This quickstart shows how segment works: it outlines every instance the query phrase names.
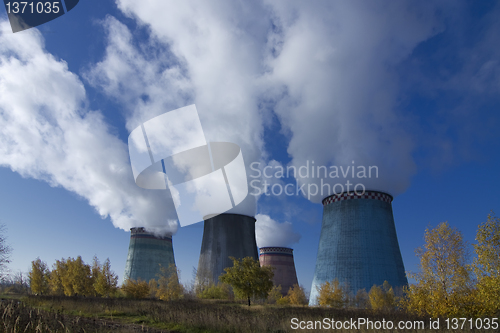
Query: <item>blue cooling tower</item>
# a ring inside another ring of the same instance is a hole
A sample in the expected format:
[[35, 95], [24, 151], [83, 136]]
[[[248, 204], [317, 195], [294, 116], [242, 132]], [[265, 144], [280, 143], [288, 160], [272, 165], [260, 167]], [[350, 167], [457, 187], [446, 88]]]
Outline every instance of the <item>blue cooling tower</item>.
[[382, 285], [386, 279], [395, 288], [407, 285], [407, 280], [395, 228], [390, 195], [380, 192], [368, 191], [361, 195], [353, 193], [344, 193], [328, 197], [323, 200], [324, 210], [314, 278], [312, 284], [309, 305], [316, 305], [318, 294], [317, 288], [326, 281], [331, 281], [335, 279], [342, 283], [347, 283], [350, 290], [355, 294], [360, 288], [369, 291], [374, 284]]
[[160, 274], [160, 266], [168, 268], [171, 264], [175, 265], [171, 236], [160, 237], [148, 232], [143, 228], [131, 228], [131, 235], [129, 249], [125, 269], [124, 280], [131, 279], [136, 280], [140, 279], [147, 282], [153, 279], [159, 280], [157, 274]]

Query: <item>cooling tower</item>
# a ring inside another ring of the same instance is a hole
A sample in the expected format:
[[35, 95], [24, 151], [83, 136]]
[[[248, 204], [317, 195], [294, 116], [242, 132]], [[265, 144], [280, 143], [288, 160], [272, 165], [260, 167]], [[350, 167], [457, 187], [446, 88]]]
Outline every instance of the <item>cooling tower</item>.
[[367, 191], [361, 195], [353, 193], [344, 193], [327, 197], [323, 201], [324, 210], [314, 278], [311, 289], [310, 305], [316, 305], [318, 293], [317, 288], [325, 282], [335, 279], [342, 283], [347, 283], [349, 289], [355, 294], [360, 288], [369, 291], [374, 284], [382, 285], [386, 279], [393, 287], [399, 287], [407, 285], [407, 280], [396, 233], [392, 209], [392, 196], [381, 192]]
[[234, 266], [230, 256], [240, 259], [248, 256], [258, 260], [258, 255], [255, 234], [255, 225], [256, 219], [252, 217], [238, 214], [221, 214], [204, 220], [204, 230], [197, 273], [197, 283], [205, 283], [209, 282], [218, 283], [219, 276], [224, 272], [224, 268]]
[[281, 285], [281, 291], [283, 295], [287, 295], [289, 288], [298, 283], [293, 256], [293, 251], [291, 248], [281, 247], [261, 247], [259, 258], [261, 267], [268, 266], [274, 267], [274, 275], [273, 282], [275, 286]]
[[143, 228], [131, 228], [131, 235], [128, 255], [125, 268], [124, 279], [132, 279], [134, 280], [141, 279], [148, 282], [152, 279], [158, 279], [157, 274], [160, 273], [160, 266], [168, 268], [171, 264], [175, 264], [172, 243], [172, 237], [168, 236], [160, 237], [148, 232]]

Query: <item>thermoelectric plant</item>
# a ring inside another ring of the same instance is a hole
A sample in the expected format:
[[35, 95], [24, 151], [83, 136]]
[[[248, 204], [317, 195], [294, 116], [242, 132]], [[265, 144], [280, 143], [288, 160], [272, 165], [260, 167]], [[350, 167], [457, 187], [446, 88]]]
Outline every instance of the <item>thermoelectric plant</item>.
[[171, 264], [175, 264], [172, 243], [172, 237], [168, 235], [161, 237], [147, 231], [142, 228], [131, 228], [131, 235], [129, 249], [125, 269], [124, 280], [131, 279], [135, 280], [140, 279], [147, 282], [153, 279], [158, 279], [157, 273], [160, 273], [160, 266], [168, 268]]
[[291, 287], [298, 283], [294, 261], [293, 254], [293, 249], [285, 247], [263, 247], [259, 249], [260, 254], [259, 259], [261, 267], [268, 266], [274, 267], [273, 285], [277, 286], [282, 285], [281, 294], [286, 295]]
[[218, 283], [219, 276], [223, 273], [225, 268], [234, 266], [230, 256], [240, 259], [249, 256], [258, 261], [258, 256], [255, 233], [255, 225], [256, 219], [250, 216], [235, 214], [221, 214], [213, 217], [206, 217], [204, 220], [204, 230], [197, 273], [197, 283]]
[[336, 279], [341, 283], [347, 283], [348, 287], [354, 294], [360, 289], [370, 290], [373, 285], [382, 285], [386, 280], [394, 287], [401, 287], [408, 284], [396, 233], [391, 203], [393, 199], [389, 194], [375, 191], [367, 191], [360, 195], [345, 192], [341, 194], [329, 196], [322, 201], [324, 207], [322, 225], [315, 270], [309, 304], [317, 305], [318, 287], [325, 282]]

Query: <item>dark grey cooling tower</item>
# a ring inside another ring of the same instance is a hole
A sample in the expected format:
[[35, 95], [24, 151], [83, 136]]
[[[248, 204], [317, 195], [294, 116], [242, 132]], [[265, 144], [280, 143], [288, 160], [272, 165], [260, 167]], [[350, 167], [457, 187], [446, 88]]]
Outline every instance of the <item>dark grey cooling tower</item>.
[[124, 280], [131, 279], [136, 280], [140, 279], [147, 282], [153, 279], [159, 280], [157, 274], [160, 273], [160, 266], [168, 268], [171, 264], [175, 265], [172, 243], [172, 237], [168, 236], [160, 237], [148, 232], [143, 228], [131, 228], [131, 235], [129, 249], [125, 269]]
[[368, 191], [361, 195], [353, 193], [344, 193], [328, 197], [323, 200], [324, 210], [314, 278], [312, 284], [309, 305], [316, 305], [318, 293], [317, 288], [326, 281], [331, 281], [335, 279], [342, 283], [347, 283], [349, 289], [355, 294], [360, 288], [369, 291], [374, 284], [382, 285], [386, 279], [393, 287], [401, 287], [408, 284], [396, 233], [391, 203], [393, 198], [389, 195], [381, 192]]
[[221, 214], [214, 217], [209, 218], [204, 221], [204, 230], [200, 255], [197, 273], [197, 283], [205, 283], [209, 282], [218, 283], [219, 276], [224, 272], [224, 268], [234, 266], [230, 256], [240, 259], [249, 256], [258, 261], [258, 255], [255, 234], [255, 225], [256, 219], [252, 217], [238, 214]]

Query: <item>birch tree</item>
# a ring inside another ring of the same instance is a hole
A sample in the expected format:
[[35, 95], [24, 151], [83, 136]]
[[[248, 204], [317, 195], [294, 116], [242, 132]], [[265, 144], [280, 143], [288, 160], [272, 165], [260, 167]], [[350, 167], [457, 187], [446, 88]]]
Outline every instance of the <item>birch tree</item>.
[[474, 290], [471, 277], [471, 269], [468, 264], [470, 256], [467, 245], [460, 231], [455, 228], [451, 228], [447, 222], [443, 222], [433, 229], [426, 228], [424, 239], [426, 244], [416, 249], [416, 254], [420, 261], [420, 272], [409, 276], [415, 278], [417, 283], [406, 289], [406, 296], [402, 303], [409, 311], [421, 314], [429, 314], [435, 317], [442, 316], [463, 316], [470, 315], [472, 311], [473, 295]]
[[500, 219], [492, 214], [490, 214], [486, 222], [479, 225], [476, 237], [477, 244], [474, 245], [474, 248], [476, 256], [474, 260], [474, 270], [477, 280], [477, 291], [478, 315], [483, 316], [497, 316], [500, 312]]

